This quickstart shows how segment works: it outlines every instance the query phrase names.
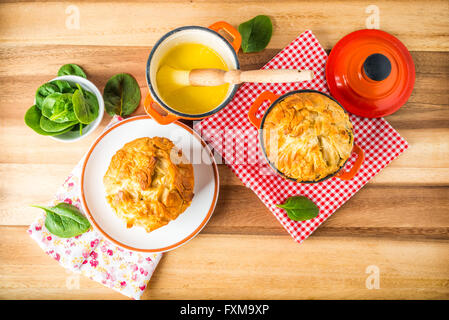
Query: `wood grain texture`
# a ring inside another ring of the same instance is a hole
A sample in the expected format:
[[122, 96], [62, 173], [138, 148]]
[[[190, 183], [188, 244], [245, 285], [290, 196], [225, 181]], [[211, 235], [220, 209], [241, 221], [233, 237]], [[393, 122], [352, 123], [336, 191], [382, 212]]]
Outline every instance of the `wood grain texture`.
[[[18, 44], [64, 44], [97, 45], [144, 46], [152, 45], [164, 34], [174, 28], [186, 25], [198, 25], [207, 26], [224, 19], [235, 26], [259, 14], [269, 15], [273, 22], [274, 30], [270, 48], [282, 48], [303, 31], [310, 28], [316, 34], [325, 48], [329, 49], [343, 36], [355, 30], [366, 28], [366, 20], [370, 14], [365, 10], [373, 1], [290, 1], [286, 0], [258, 1], [215, 1], [152, 1], [148, 2], [140, 1], [129, 3], [121, 1], [106, 2], [102, 1], [82, 2], [76, 4], [80, 18], [79, 30], [66, 28], [67, 8], [72, 2], [38, 2], [6, 3], [0, 4], [0, 42]], [[380, 20], [380, 28], [397, 36], [412, 50], [439, 51], [449, 51], [449, 44], [446, 37], [449, 26], [449, 6], [446, 0], [433, 1], [430, 6], [428, 1], [395, 1], [379, 0], [374, 3], [379, 8]], [[44, 24], [40, 18], [44, 16], [52, 17]]]
[[[407, 104], [396, 113], [386, 118], [410, 144], [410, 148], [381, 172], [333, 215], [303, 244], [297, 245], [253, 192], [245, 187], [226, 165], [219, 164], [221, 187], [218, 205], [210, 221], [201, 234], [187, 245], [165, 255], [156, 271], [143, 298], [148, 299], [265, 299], [449, 299], [449, 19], [449, 1], [376, 1], [380, 9], [381, 27], [401, 39], [411, 51], [416, 69], [415, 88]], [[0, 3], [0, 196], [0, 299], [124, 299], [122, 295], [81, 276], [77, 290], [66, 287], [73, 276], [48, 257], [26, 233], [26, 228], [41, 211], [28, 205], [46, 203], [111, 118], [107, 114], [98, 129], [89, 137], [76, 143], [64, 144], [35, 134], [22, 123], [25, 112], [33, 102], [34, 92], [39, 85], [53, 78], [62, 64], [77, 63], [85, 69], [88, 76], [102, 92], [108, 77], [120, 72], [128, 72], [136, 77], [144, 97], [146, 93], [145, 64], [152, 45], [164, 33], [178, 26], [189, 24], [206, 25], [224, 19], [235, 25], [257, 14], [269, 14], [274, 23], [274, 33], [269, 48], [259, 53], [238, 55], [243, 70], [260, 68], [305, 29], [312, 29], [325, 48], [329, 49], [345, 34], [364, 27], [368, 1], [269, 1], [262, 3], [255, 1], [134, 1], [130, 3], [103, 0], [94, 2], [80, 1], [76, 3], [81, 13], [81, 30], [65, 29], [65, 10], [71, 2], [24, 1]], [[366, 290], [366, 267], [373, 264], [380, 268], [380, 290]], [[134, 114], [144, 113], [141, 106]]]
[[[435, 240], [431, 241], [422, 240], [408, 241], [389, 239], [344, 237], [336, 239], [332, 237], [312, 237], [299, 246], [288, 236], [258, 235], [219, 235], [201, 234], [188, 245], [166, 254], [155, 272], [143, 297], [147, 299], [262, 299], [266, 298], [291, 299], [408, 299], [419, 298], [436, 299], [449, 298], [449, 269], [447, 265], [449, 252], [446, 241]], [[48, 258], [28, 236], [24, 237], [25, 227], [0, 227], [0, 275], [0, 298], [55, 299], [122, 299], [121, 295], [81, 276], [74, 275], [60, 267], [55, 260]], [[379, 291], [366, 289], [367, 267], [373, 265], [379, 268], [381, 278]], [[223, 252], [233, 252], [224, 256]], [[73, 288], [79, 283], [79, 288]]]

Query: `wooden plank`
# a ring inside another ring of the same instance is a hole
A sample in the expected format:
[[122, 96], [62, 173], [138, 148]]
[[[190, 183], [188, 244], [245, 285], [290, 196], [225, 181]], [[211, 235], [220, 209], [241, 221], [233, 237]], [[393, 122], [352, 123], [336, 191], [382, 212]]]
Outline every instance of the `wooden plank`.
[[[29, 90], [33, 92], [39, 85], [55, 76], [60, 66], [66, 63], [77, 63], [84, 68], [88, 76], [101, 90], [109, 77], [119, 72], [127, 72], [133, 74], [141, 85], [142, 88], [146, 88], [146, 83], [144, 69], [151, 47], [86, 46], [64, 45], [22, 45], [0, 44], [0, 80], [4, 82], [5, 94], [0, 98], [7, 103], [11, 101], [22, 102], [28, 97], [21, 97], [14, 95], [15, 90]], [[411, 52], [415, 65], [417, 77], [413, 93], [409, 101], [410, 103], [431, 104], [448, 104], [447, 94], [448, 90], [446, 83], [449, 78], [449, 52]], [[260, 68], [280, 51], [280, 49], [266, 49], [259, 53], [253, 53], [245, 54], [240, 52], [238, 57], [243, 70], [256, 69]], [[11, 82], [3, 77], [10, 77]], [[19, 86], [15, 82], [24, 83]]]
[[[66, 144], [35, 134], [20, 121], [15, 125], [10, 122], [6, 119], [0, 119], [0, 144], [2, 148], [0, 155], [0, 163], [8, 163], [23, 164], [27, 163], [40, 164], [70, 164], [73, 166], [78, 162], [88, 149], [91, 144], [103, 129], [98, 127], [94, 133], [79, 142]], [[409, 149], [392, 162], [391, 166], [403, 168], [449, 168], [449, 128], [430, 128], [428, 129], [416, 129], [412, 130], [408, 129], [398, 129], [399, 133], [409, 142]], [[103, 124], [108, 121], [108, 116], [103, 120]], [[414, 175], [422, 175], [419, 172]]]
[[[89, 78], [95, 80], [99, 77], [111, 76], [118, 72], [129, 72], [141, 77], [143, 83], [145, 83], [145, 76], [142, 70], [145, 66], [149, 54], [152, 48], [150, 45], [145, 47], [135, 46], [124, 47], [107, 45], [103, 46], [97, 45], [40, 45], [24, 44], [20, 45], [0, 43], [0, 76], [27, 76], [35, 78], [44, 77], [43, 81], [56, 74], [60, 66], [66, 63], [77, 63], [84, 68]], [[415, 65], [416, 73], [421, 77], [426, 77], [430, 82], [434, 76], [447, 78], [447, 72], [449, 71], [448, 52], [431, 52], [411, 51]], [[240, 51], [238, 55], [240, 65], [243, 70], [257, 69], [261, 67], [279, 52], [282, 47], [277, 48], [269, 48], [257, 53], [244, 53]], [[434, 94], [441, 88], [448, 89], [435, 80], [436, 87], [429, 88]], [[105, 84], [106, 78], [98, 84]], [[423, 98], [433, 98], [433, 96], [423, 96]], [[430, 100], [422, 99], [424, 103]], [[40, 54], [45, 51], [45, 55]]]
[[[75, 164], [110, 119], [107, 114], [100, 129], [84, 140], [73, 144], [64, 144], [33, 134], [23, 123], [23, 115], [32, 102], [35, 89], [42, 83], [52, 78], [61, 63], [76, 62], [85, 67], [89, 75], [101, 90], [108, 77], [116, 72], [127, 71], [135, 75], [141, 85], [142, 93], [146, 92], [144, 76], [141, 71], [148, 53], [147, 48], [91, 47], [63, 46], [39, 46], [25, 47], [18, 51], [14, 50], [14, 46], [1, 46], [0, 51], [0, 84], [4, 92], [0, 97], [0, 107], [2, 114], [0, 121], [0, 144], [6, 152], [0, 153], [0, 162], [15, 163], [46, 163]], [[416, 87], [409, 101], [399, 112], [386, 118], [411, 143], [411, 148], [391, 165], [409, 169], [416, 168], [448, 168], [448, 152], [449, 98], [449, 53], [413, 53], [414, 59], [418, 61]], [[244, 68], [259, 67], [277, 52], [268, 50], [260, 55], [239, 55]], [[446, 176], [442, 171], [430, 176], [428, 170], [414, 172], [415, 182], [428, 181], [433, 176], [444, 177], [436, 180], [441, 182]], [[120, 62], [117, 68], [114, 61], [129, 61], [125, 63]], [[142, 106], [135, 113], [143, 114]], [[55, 62], [47, 67], [46, 61]], [[47, 52], [45, 56], [39, 53], [43, 51]], [[20, 76], [13, 76], [16, 71]], [[93, 62], [102, 60], [101, 64]], [[34, 147], [23, 148], [22, 145]], [[30, 56], [24, 52], [31, 52]], [[41, 152], [34, 152], [37, 148]], [[34, 75], [36, 70], [39, 75]]]
[[[73, 17], [73, 11], [65, 12], [71, 3], [56, 2], [4, 3], [0, 4], [0, 42], [18, 44], [58, 44], [144, 46], [152, 45], [165, 33], [177, 27], [187, 25], [198, 25], [207, 26], [217, 21], [226, 20], [235, 26], [259, 14], [266, 14], [271, 17], [274, 27], [273, 37], [269, 45], [271, 49], [285, 46], [300, 33], [307, 29], [313, 30], [325, 48], [329, 49], [343, 36], [355, 30], [366, 28], [366, 20], [373, 13], [366, 13], [367, 7], [374, 4], [370, 1], [344, 1], [329, 0], [325, 3], [310, 1], [267, 1], [263, 3], [256, 1], [216, 1], [135, 2], [131, 5], [125, 2], [115, 1], [112, 6], [109, 2], [83, 2], [75, 4], [79, 14], [79, 28], [70, 21], [69, 16]], [[379, 10], [380, 25], [382, 29], [395, 35], [405, 43], [410, 50], [447, 51], [449, 47], [446, 37], [449, 27], [449, 7], [447, 1], [392, 1], [380, 0], [375, 3]], [[52, 17], [43, 23], [41, 17]], [[333, 8], [326, 11], [322, 8]]]
[[[0, 48], [0, 83], [3, 89], [0, 98], [0, 107], [3, 112], [2, 121], [11, 121], [15, 124], [22, 123], [22, 117], [27, 108], [32, 104], [35, 91], [38, 86], [54, 77], [61, 64], [72, 62], [77, 63], [84, 67], [90, 79], [102, 90], [108, 78], [112, 75], [119, 72], [128, 72], [134, 75], [140, 84], [143, 95], [147, 94], [145, 75], [143, 70], [150, 48], [132, 47], [107, 47], [91, 46], [87, 47], [73, 46], [17, 46], [3, 45]], [[445, 52], [412, 52], [416, 65], [417, 78], [414, 91], [407, 104], [398, 112], [386, 118], [395, 126], [401, 129], [448, 127], [449, 122], [444, 120], [449, 117], [449, 54]], [[252, 69], [259, 68], [278, 52], [278, 49], [270, 49], [258, 54], [240, 54], [239, 58], [243, 69]], [[44, 51], [45, 55], [40, 54]]]
[[[150, 48], [134, 47], [129, 48], [92, 46], [87, 47], [73, 46], [25, 46], [17, 47], [3, 44], [0, 48], [0, 83], [3, 89], [3, 93], [0, 97], [0, 108], [3, 112], [3, 116], [0, 120], [3, 128], [23, 123], [23, 115], [32, 103], [35, 91], [38, 86], [54, 77], [61, 64], [72, 62], [77, 63], [84, 67], [92, 81], [102, 90], [108, 78], [112, 75], [119, 72], [128, 72], [134, 75], [140, 84], [143, 96], [147, 93], [146, 82], [143, 70]], [[443, 52], [412, 52], [416, 65], [417, 78], [414, 91], [407, 104], [396, 113], [386, 118], [396, 129], [432, 128], [447, 128], [449, 124], [449, 91], [449, 53]], [[243, 69], [258, 69], [279, 51], [276, 49], [270, 49], [257, 54], [240, 54], [239, 58]], [[144, 113], [141, 108], [135, 113]], [[39, 54], [45, 50], [46, 55]], [[107, 115], [104, 124], [109, 119]], [[102, 61], [101, 65], [95, 61]]]
[[[449, 299], [449, 270], [447, 263], [449, 256], [448, 241], [402, 241], [371, 238], [352, 238], [312, 237], [299, 246], [288, 236], [213, 235], [201, 234], [187, 245], [165, 255], [155, 272], [143, 299], [269, 299], [274, 297], [282, 299]], [[79, 276], [79, 289], [75, 288], [77, 281], [76, 277], [62, 268], [42, 251], [26, 233], [24, 227], [0, 227], [0, 298], [19, 299], [118, 299], [124, 297], [83, 276]], [[379, 267], [380, 290], [366, 288], [367, 266]]]
[[[338, 212], [355, 210], [356, 214], [364, 216], [368, 213], [374, 221], [379, 210], [374, 209], [381, 205], [382, 197], [376, 197], [377, 193], [382, 194], [394, 187], [393, 193], [387, 198], [395, 204], [392, 211], [388, 210], [385, 214], [398, 210], [410, 215], [409, 207], [402, 208], [402, 202], [394, 202], [393, 197], [397, 196], [407, 202], [412, 201], [411, 212], [416, 212], [416, 220], [419, 220], [419, 209], [430, 213], [432, 208], [432, 215], [439, 217], [449, 216], [443, 206], [446, 202], [445, 191], [449, 185], [449, 168], [434, 168], [404, 168], [391, 166], [387, 168], [372, 180], [361, 192], [363, 196], [357, 196]], [[55, 193], [73, 167], [71, 164], [0, 164], [0, 216], [0, 224], [9, 225], [29, 225], [40, 214], [39, 210], [29, 207], [30, 204], [44, 204], [52, 200]], [[225, 214], [230, 206], [235, 211], [240, 209], [239, 191], [247, 198], [248, 206], [245, 210], [245, 216], [258, 217], [259, 221], [258, 228], [263, 228], [265, 222], [275, 220], [268, 218], [271, 214], [259, 201], [251, 190], [247, 190], [229, 168], [224, 165], [220, 165], [219, 170], [221, 185], [220, 199], [224, 202], [216, 209]], [[413, 192], [420, 194], [425, 191], [425, 196], [422, 202], [417, 202]], [[239, 227], [251, 225], [254, 218], [250, 218]], [[414, 190], [410, 193], [403, 194], [401, 190]], [[438, 219], [432, 226], [437, 228], [439, 221]], [[39, 187], [29, 181], [37, 181]], [[233, 206], [227, 203], [229, 196]], [[430, 186], [436, 186], [439, 188], [424, 188]], [[236, 221], [231, 220], [229, 222], [231, 226]], [[439, 194], [443, 199], [434, 198]], [[412, 189], [400, 188], [401, 187], [412, 187]], [[221, 205], [227, 209], [221, 210]], [[366, 187], [370, 190], [365, 192]], [[234, 193], [232, 188], [236, 188]]]
[[[376, 235], [380, 237], [394, 236], [404, 238], [416, 237], [438, 239], [449, 239], [449, 187], [416, 187], [412, 185], [403, 187], [397, 186], [382, 185], [378, 186], [373, 184], [367, 186], [358, 193], [321, 226], [315, 234], [322, 235], [347, 236], [367, 236]], [[251, 190], [241, 185], [226, 185], [222, 184], [219, 197], [219, 201], [213, 216], [202, 233], [225, 234], [274, 234], [283, 235], [287, 233], [276, 219]], [[24, 193], [19, 187], [2, 184], [0, 190], [3, 197], [0, 208], [0, 225], [28, 225], [41, 214], [41, 210], [29, 207], [30, 204], [45, 204], [50, 200], [55, 189], [43, 192], [44, 188], [29, 187]], [[54, 181], [47, 179], [49, 185]], [[230, 170], [220, 170], [225, 172]]]

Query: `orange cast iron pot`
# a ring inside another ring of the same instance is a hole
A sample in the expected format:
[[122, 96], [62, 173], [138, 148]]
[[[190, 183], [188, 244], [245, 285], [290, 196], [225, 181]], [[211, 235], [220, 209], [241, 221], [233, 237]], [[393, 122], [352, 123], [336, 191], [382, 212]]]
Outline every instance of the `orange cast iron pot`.
[[[319, 91], [313, 90], [296, 90], [287, 93], [281, 96], [275, 94], [269, 91], [262, 92], [256, 99], [249, 109], [248, 116], [250, 121], [259, 131], [259, 142], [262, 148], [263, 153], [266, 160], [275, 172], [284, 178], [300, 183], [316, 183], [321, 182], [335, 176], [336, 177], [343, 180], [351, 180], [356, 175], [364, 161], [364, 152], [358, 145], [354, 144], [353, 151], [357, 154], [357, 158], [352, 167], [349, 171], [342, 170], [349, 158], [343, 164], [339, 169], [325, 177], [316, 181], [299, 181], [283, 174], [273, 163], [269, 161], [266, 151], [263, 139], [263, 128], [266, 117], [275, 105], [284, 99], [288, 96], [299, 93], [310, 92], [321, 94], [334, 101], [346, 112], [339, 102], [330, 96]], [[262, 103], [267, 100], [271, 103], [270, 107], [265, 111], [264, 115], [259, 119], [256, 115]]]

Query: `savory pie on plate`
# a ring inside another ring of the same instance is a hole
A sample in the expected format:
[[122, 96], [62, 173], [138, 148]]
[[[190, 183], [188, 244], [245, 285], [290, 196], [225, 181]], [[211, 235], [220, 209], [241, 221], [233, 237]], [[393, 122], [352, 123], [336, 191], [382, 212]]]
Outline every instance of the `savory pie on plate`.
[[137, 116], [122, 121], [105, 131], [95, 142], [85, 157], [81, 178], [81, 197], [82, 206], [93, 226], [108, 239], [118, 245], [131, 250], [147, 252], [163, 252], [171, 250], [184, 244], [198, 234], [208, 221], [215, 207], [218, 195], [219, 182], [217, 167], [210, 150], [201, 138], [190, 127], [178, 122], [167, 125], [160, 125], [147, 116]]
[[109, 167], [103, 179], [107, 196], [106, 199], [119, 217], [126, 222], [127, 227], [140, 226], [150, 232], [165, 225], [172, 220], [176, 219], [191, 203], [193, 196], [194, 177], [192, 165], [186, 160], [182, 158], [182, 151], [177, 149], [170, 139], [158, 137], [151, 138], [143, 137], [127, 143], [113, 156]]

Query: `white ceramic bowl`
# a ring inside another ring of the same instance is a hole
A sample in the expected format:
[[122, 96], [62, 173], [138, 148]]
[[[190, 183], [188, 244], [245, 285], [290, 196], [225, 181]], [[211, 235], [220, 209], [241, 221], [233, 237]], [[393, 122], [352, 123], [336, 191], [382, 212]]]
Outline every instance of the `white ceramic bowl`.
[[54, 136], [48, 136], [53, 139], [64, 142], [74, 142], [83, 139], [96, 129], [102, 120], [104, 113], [104, 101], [102, 96], [100, 92], [96, 86], [90, 81], [84, 78], [78, 76], [68, 75], [66, 76], [60, 76], [49, 81], [49, 82], [57, 80], [64, 80], [73, 83], [77, 83], [84, 89], [89, 91], [95, 95], [98, 101], [99, 109], [98, 117], [92, 122], [85, 127], [83, 127], [82, 134], [83, 135], [79, 135], [79, 132], [70, 131], [60, 135]]

